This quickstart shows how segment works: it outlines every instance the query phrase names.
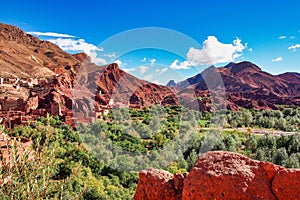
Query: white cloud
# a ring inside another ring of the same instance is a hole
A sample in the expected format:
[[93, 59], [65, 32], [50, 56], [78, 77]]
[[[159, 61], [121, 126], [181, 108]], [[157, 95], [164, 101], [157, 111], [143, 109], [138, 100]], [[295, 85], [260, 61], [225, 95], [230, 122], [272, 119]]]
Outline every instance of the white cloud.
[[145, 66], [140, 66], [139, 69], [139, 73], [142, 74], [143, 74], [149, 70], [149, 67]]
[[101, 58], [97, 57], [97, 55], [96, 51], [90, 51], [88, 55], [91, 57], [92, 62], [98, 65], [106, 65], [109, 63], [103, 58]]
[[253, 49], [251, 48], [247, 49], [250, 51], [248, 52], [253, 52]]
[[121, 69], [128, 73], [131, 72], [133, 72], [137, 70], [137, 68], [123, 68]]
[[145, 57], [140, 61], [144, 63], [148, 61], [148, 63], [149, 61], [152, 66], [157, 60], [154, 58], [149, 58]]
[[192, 66], [189, 61], [180, 62], [180, 61], [176, 59], [170, 66], [170, 68], [175, 69], [188, 69]]
[[298, 44], [288, 47], [288, 49], [294, 51], [295, 52], [299, 47], [300, 49], [300, 44]]
[[117, 56], [115, 52], [111, 52], [113, 53], [107, 53], [102, 55], [102, 56], [107, 57], [111, 59], [115, 59]]
[[[88, 43], [83, 39], [79, 39], [72, 35], [59, 33], [51, 32], [28, 32], [26, 33], [31, 34], [37, 36], [41, 36], [52, 37], [46, 40], [55, 44], [65, 51], [76, 51], [74, 52], [82, 51], [96, 60], [97, 60], [102, 64], [103, 64], [105, 59], [100, 60], [98, 59], [101, 59], [96, 57], [96, 53], [92, 53], [92, 51], [103, 51], [103, 49], [96, 46], [92, 44]], [[116, 55], [114, 54], [106, 54], [107, 57], [111, 58]]]
[[151, 82], [158, 85], [163, 85], [158, 81], [160, 80], [155, 80], [151, 81]]
[[154, 71], [160, 75], [168, 71], [168, 70], [167, 66], [166, 68], [160, 69], [156, 69], [156, 71]]
[[242, 56], [242, 53], [245, 48], [246, 50], [247, 44], [242, 44], [242, 41], [238, 38], [233, 41], [233, 44], [226, 44], [219, 42], [217, 38], [214, 36], [209, 36], [203, 43], [203, 48], [201, 49], [197, 49], [193, 47], [190, 48], [188, 53], [187, 54], [187, 60], [183, 62], [178, 62], [180, 61], [176, 60], [171, 64], [170, 68], [177, 69], [187, 69], [192, 66], [197, 66], [202, 65], [222, 63], [228, 62], [232, 62], [236, 59]]
[[203, 43], [203, 47], [202, 49], [190, 48], [190, 49], [187, 55], [188, 61], [190, 61], [191, 65], [197, 66], [199, 65], [208, 64], [212, 64], [230, 62], [234, 61], [237, 58], [241, 56], [240, 52], [241, 53], [246, 47], [247, 46], [242, 44], [240, 39], [237, 38], [237, 39], [233, 41], [233, 44], [224, 44], [218, 41], [218, 39], [214, 36], [209, 36]]
[[115, 60], [114, 63], [117, 63], [119, 67], [122, 66], [123, 62], [120, 60]]
[[150, 62], [152, 66], [157, 60], [155, 59], [151, 59]]
[[41, 36], [52, 37], [69, 38], [75, 38], [75, 36], [67, 34], [64, 34], [52, 32], [26, 32], [29, 34], [37, 36]]
[[284, 35], [282, 36], [280, 36], [279, 39], [284, 39], [288, 38], [291, 39], [295, 39], [297, 37], [293, 36], [288, 37]]
[[284, 59], [280, 56], [272, 60], [272, 62], [278, 62], [283, 60]]
[[151, 74], [144, 76], [144, 78], [142, 79], [149, 81], [151, 81], [152, 77], [153, 79], [153, 74]]
[[92, 44], [87, 43], [84, 39], [78, 39], [62, 38], [59, 38], [55, 39], [51, 39], [47, 40], [59, 46], [62, 50], [67, 51], [82, 51], [89, 55], [91, 54], [91, 51], [103, 51], [103, 49], [99, 48], [96, 46]]

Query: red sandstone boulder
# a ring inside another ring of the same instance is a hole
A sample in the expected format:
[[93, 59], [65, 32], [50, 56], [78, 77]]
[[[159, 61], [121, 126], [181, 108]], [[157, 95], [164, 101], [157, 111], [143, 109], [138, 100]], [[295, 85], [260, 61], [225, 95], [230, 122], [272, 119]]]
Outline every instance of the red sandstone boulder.
[[276, 199], [270, 188], [271, 186], [272, 179], [280, 167], [267, 163], [252, 160], [239, 154], [227, 152], [208, 152], [199, 158], [189, 175], [185, 180], [183, 190], [182, 199], [250, 199]]
[[256, 161], [242, 155], [236, 153], [215, 151], [203, 154], [198, 160], [195, 165], [187, 176], [178, 174], [173, 175], [168, 172], [161, 170], [150, 169], [141, 171], [137, 189], [134, 198], [135, 200], [150, 199], [169, 199], [176, 200], [180, 199], [187, 200], [195, 200], [224, 199], [233, 200], [237, 199], [241, 200], [274, 199], [282, 200], [291, 199], [300, 199], [300, 170], [294, 169], [288, 169], [266, 162]]
[[277, 173], [274, 178], [272, 186], [272, 189], [277, 197], [278, 200], [296, 200], [300, 199], [300, 170], [296, 170], [289, 169], [285, 170], [282, 170]]
[[180, 195], [178, 198], [176, 195], [176, 191], [174, 186], [174, 182], [173, 180], [174, 176], [170, 173], [166, 171], [162, 170], [154, 169], [146, 169], [148, 170], [144, 170], [139, 173], [139, 180], [137, 190], [134, 196], [134, 200], [140, 200], [144, 199], [151, 200], [167, 200], [180, 199]]

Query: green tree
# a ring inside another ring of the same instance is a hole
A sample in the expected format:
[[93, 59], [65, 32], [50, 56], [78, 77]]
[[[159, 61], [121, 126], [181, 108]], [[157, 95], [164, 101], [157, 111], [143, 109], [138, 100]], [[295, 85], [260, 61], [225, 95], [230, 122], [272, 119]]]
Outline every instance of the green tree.
[[286, 164], [285, 163], [289, 158], [285, 148], [279, 148], [281, 149], [277, 149], [274, 155], [273, 159], [273, 163], [280, 165]]
[[292, 154], [284, 163], [284, 166], [288, 168], [299, 168], [300, 166], [299, 159], [297, 155], [296, 154]]

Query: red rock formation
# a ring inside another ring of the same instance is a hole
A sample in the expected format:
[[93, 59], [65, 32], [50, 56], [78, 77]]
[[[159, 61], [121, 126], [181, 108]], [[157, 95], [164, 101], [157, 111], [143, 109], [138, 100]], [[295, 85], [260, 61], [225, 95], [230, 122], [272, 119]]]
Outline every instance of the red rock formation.
[[175, 93], [169, 88], [165, 86], [157, 85], [137, 78], [127, 73], [118, 67], [119, 66], [115, 63], [99, 68], [96, 72], [90, 72], [88, 78], [86, 87], [93, 91], [96, 89], [102, 94], [97, 94], [97, 99], [100, 98], [105, 99], [107, 104], [111, 98], [117, 103], [117, 102], [129, 104], [133, 107], [137, 107], [138, 106], [142, 108], [151, 106], [155, 104], [170, 105], [177, 105], [179, 104]]
[[225, 152], [210, 152], [199, 158], [189, 175], [184, 182], [183, 199], [258, 199], [276, 199], [271, 190], [271, 181], [279, 167], [275, 166], [270, 166], [271, 164], [252, 160], [244, 156], [237, 154]]
[[[140, 177], [136, 193], [134, 197], [135, 200], [152, 199], [166, 199], [165, 194], [172, 194], [177, 193], [177, 195], [168, 195], [168, 199], [177, 200], [181, 199], [186, 200], [229, 199], [227, 200], [241, 199], [245, 200], [262, 199], [276, 199], [280, 200], [293, 199], [300, 199], [299, 191], [300, 189], [300, 170], [292, 169], [288, 169], [266, 162], [255, 161], [237, 153], [214, 151], [203, 154], [198, 160], [186, 178], [184, 179], [182, 187], [178, 187], [175, 179], [178, 175], [174, 176], [162, 170], [145, 170], [140, 172]], [[165, 183], [162, 181], [161, 174], [167, 174]]]
[[285, 169], [280, 171], [279, 171], [274, 178], [272, 185], [272, 189], [274, 193], [278, 200], [293, 200], [300, 199], [300, 171], [298, 170]]
[[154, 169], [148, 169], [140, 172], [139, 177], [138, 187], [134, 197], [135, 200], [143, 199], [152, 200], [167, 200], [178, 199], [181, 197], [176, 194], [178, 193], [174, 186], [174, 176], [170, 173], [166, 171], [162, 170]]

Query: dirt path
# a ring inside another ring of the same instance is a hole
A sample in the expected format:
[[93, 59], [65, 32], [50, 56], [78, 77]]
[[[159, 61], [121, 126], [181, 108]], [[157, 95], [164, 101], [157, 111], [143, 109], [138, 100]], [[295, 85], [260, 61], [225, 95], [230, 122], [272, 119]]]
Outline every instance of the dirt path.
[[283, 135], [281, 134], [290, 135], [298, 133], [296, 132], [291, 132], [278, 130], [268, 129], [252, 128], [222, 128], [224, 129], [218, 128], [201, 128], [198, 130], [217, 130], [230, 131], [234, 131], [249, 132], [250, 129], [250, 133], [255, 134], [266, 134]]

